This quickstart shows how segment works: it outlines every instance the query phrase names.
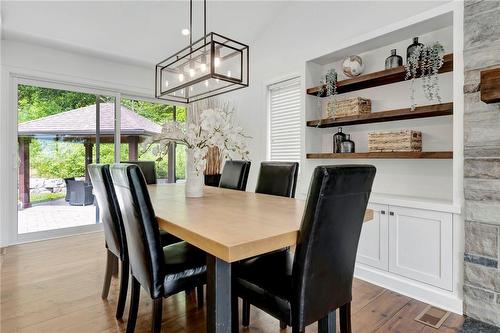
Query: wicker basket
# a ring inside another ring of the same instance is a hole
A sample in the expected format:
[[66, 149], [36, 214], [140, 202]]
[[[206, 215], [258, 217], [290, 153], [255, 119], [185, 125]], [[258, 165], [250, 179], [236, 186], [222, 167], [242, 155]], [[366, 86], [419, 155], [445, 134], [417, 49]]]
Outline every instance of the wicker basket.
[[373, 132], [368, 134], [368, 146], [370, 152], [412, 152], [416, 151], [418, 152], [422, 151], [422, 135], [420, 131], [407, 130], [393, 131]]
[[354, 116], [371, 112], [371, 100], [359, 97], [354, 97], [342, 99], [341, 100], [331, 97], [323, 100], [322, 108], [322, 119], [337, 118], [350, 116]]

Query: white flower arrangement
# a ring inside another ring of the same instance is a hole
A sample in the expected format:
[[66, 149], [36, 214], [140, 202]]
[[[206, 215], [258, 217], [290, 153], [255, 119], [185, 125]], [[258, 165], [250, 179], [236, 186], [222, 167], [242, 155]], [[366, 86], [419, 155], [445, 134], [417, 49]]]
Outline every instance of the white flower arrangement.
[[234, 108], [230, 107], [228, 103], [223, 103], [217, 108], [212, 108], [201, 111], [199, 118], [192, 122], [168, 122], [163, 125], [161, 134], [156, 135], [149, 143], [150, 147], [155, 144], [159, 144], [158, 150], [163, 151], [168, 151], [168, 145], [172, 142], [185, 145], [190, 151], [192, 155], [192, 166], [198, 175], [204, 171], [206, 164], [206, 157], [209, 147], [218, 147], [219, 151], [223, 158], [230, 158], [235, 155], [242, 159], [247, 159], [249, 153], [246, 145], [246, 141], [249, 137], [246, 135], [241, 127], [235, 125], [234, 118]]

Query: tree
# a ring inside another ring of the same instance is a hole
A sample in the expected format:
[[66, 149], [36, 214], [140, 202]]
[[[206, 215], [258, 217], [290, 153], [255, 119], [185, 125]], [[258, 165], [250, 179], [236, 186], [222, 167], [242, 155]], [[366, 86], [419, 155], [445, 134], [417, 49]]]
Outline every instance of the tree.
[[18, 123], [20, 123], [45, 117], [47, 116], [82, 107], [96, 103], [96, 96], [91, 94], [82, 93], [62, 90], [44, 88], [40, 87], [24, 85], [19, 85], [18, 92]]
[[[56, 178], [63, 178], [75, 176], [83, 176], [85, 172], [84, 148], [82, 143], [74, 142], [63, 142], [52, 140], [46, 140], [32, 139], [30, 154], [31, 174], [39, 177]], [[18, 92], [18, 123], [34, 120], [67, 111], [95, 104], [97, 96], [92, 94], [24, 85], [19, 85]], [[122, 105], [144, 117], [160, 125], [173, 120], [174, 106], [137, 100], [121, 99]], [[110, 144], [100, 144], [100, 163], [114, 163], [114, 146]], [[176, 167], [183, 169], [177, 171], [177, 177], [184, 178], [185, 153], [178, 150]], [[167, 159], [159, 160], [157, 166], [159, 177], [165, 177], [167, 173]], [[140, 160], [157, 160], [157, 156], [148, 151], [139, 151]], [[182, 107], [176, 107], [176, 120], [181, 121], [186, 121], [186, 109]], [[125, 143], [120, 146], [121, 160], [128, 160], [128, 147]], [[113, 97], [98, 96], [102, 102], [115, 102]], [[95, 146], [93, 161], [95, 161]]]

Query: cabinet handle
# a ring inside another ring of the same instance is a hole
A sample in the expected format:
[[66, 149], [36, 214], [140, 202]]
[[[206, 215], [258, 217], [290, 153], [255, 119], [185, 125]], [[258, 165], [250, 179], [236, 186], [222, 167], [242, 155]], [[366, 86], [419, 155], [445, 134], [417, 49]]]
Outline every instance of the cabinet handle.
[[386, 213], [386, 211], [384, 210], [382, 210], [380, 211], [381, 215], [385, 215]]
[[394, 212], [389, 212], [390, 217], [391, 216], [394, 216]]

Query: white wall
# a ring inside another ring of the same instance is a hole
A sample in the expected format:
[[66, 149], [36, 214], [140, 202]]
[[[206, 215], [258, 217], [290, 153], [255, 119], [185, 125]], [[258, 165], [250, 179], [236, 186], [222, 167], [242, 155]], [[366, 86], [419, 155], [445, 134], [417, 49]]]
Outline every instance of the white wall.
[[[233, 100], [238, 108], [239, 118], [253, 138], [250, 144], [252, 165], [247, 190], [254, 190], [260, 162], [266, 159], [267, 130], [266, 85], [281, 78], [294, 74], [304, 76], [306, 61], [331, 52], [338, 44], [387, 25], [402, 20], [443, 4], [442, 2], [405, 2], [292, 2], [287, 8], [261, 36], [250, 45], [251, 68], [250, 87], [226, 96]], [[375, 181], [374, 191], [391, 193], [392, 184], [396, 186], [399, 194], [412, 186], [417, 190], [408, 192], [413, 195], [427, 193], [431, 196], [451, 198], [452, 177], [447, 174], [451, 172], [451, 161], [420, 161], [412, 167], [397, 160], [385, 160], [377, 161], [367, 160], [363, 163], [373, 163], [381, 170], [387, 169], [386, 173], [379, 173], [378, 177], [383, 181]], [[304, 196], [307, 191], [310, 176], [315, 165], [333, 163], [329, 161], [312, 161], [303, 159], [301, 165], [301, 175], [297, 189], [297, 196]], [[435, 168], [434, 180], [430, 182], [428, 177]], [[387, 183], [391, 175], [396, 175], [394, 181]], [[432, 192], [437, 189], [437, 193]]]
[[150, 97], [154, 97], [154, 68], [134, 66], [100, 58], [52, 48], [31, 43], [8, 40], [2, 40], [2, 61], [3, 73], [9, 73], [72, 83], [128, 93], [142, 95]]

